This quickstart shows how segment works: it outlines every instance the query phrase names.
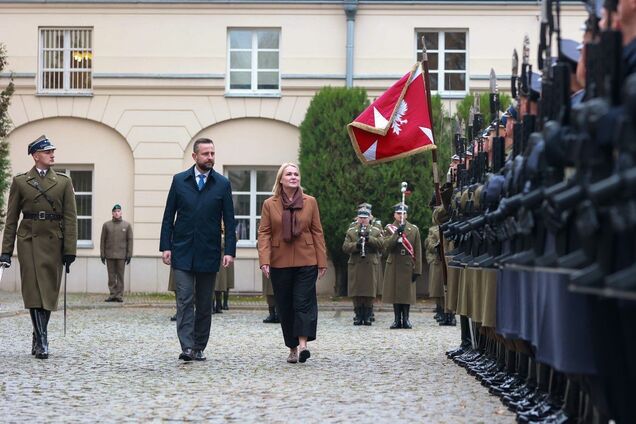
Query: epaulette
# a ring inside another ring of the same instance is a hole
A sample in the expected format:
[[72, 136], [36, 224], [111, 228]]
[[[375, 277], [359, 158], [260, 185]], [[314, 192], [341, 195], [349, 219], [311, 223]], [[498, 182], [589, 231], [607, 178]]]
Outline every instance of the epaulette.
[[55, 174], [58, 176], [64, 176], [62, 177], [70, 178], [69, 175], [65, 174], [67, 173], [62, 173], [60, 172]]
[[25, 172], [17, 174], [16, 173], [15, 177], [18, 177], [26, 175], [28, 172]]

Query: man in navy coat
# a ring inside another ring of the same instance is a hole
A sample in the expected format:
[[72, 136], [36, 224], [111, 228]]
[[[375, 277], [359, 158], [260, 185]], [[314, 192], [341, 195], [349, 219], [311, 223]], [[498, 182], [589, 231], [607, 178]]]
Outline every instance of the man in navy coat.
[[235, 223], [231, 186], [228, 179], [213, 170], [215, 158], [215, 147], [212, 140], [205, 138], [195, 140], [192, 156], [196, 164], [185, 171], [174, 175], [167, 199], [161, 229], [160, 247], [163, 262], [173, 268], [176, 289], [177, 317], [177, 331], [182, 351], [178, 359], [186, 361], [197, 360], [202, 361], [206, 359], [203, 352], [208, 342], [211, 322], [212, 296], [216, 277], [221, 261], [221, 220], [226, 228], [222, 266], [229, 267], [234, 260], [236, 246]]

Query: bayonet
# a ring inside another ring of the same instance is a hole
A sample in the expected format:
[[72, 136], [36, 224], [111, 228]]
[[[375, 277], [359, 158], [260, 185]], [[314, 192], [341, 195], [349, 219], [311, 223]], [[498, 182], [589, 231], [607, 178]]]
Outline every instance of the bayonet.
[[512, 97], [516, 99], [518, 96], [518, 92], [517, 88], [518, 82], [518, 70], [519, 62], [518, 55], [516, 49], [514, 49], [512, 58], [511, 81], [511, 91]]

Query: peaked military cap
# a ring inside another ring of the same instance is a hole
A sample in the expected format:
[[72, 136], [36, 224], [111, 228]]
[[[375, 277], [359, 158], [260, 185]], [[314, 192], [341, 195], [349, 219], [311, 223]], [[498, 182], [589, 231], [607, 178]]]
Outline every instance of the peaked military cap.
[[119, 204], [115, 204], [112, 209], [112, 211], [119, 210], [121, 210], [121, 205]]
[[360, 217], [370, 217], [370, 212], [368, 209], [364, 208], [360, 208], [359, 210], [358, 208], [357, 216]]
[[361, 203], [357, 205], [357, 209], [366, 209], [370, 211], [372, 210], [372, 205], [368, 203], [364, 202], [366, 203]]
[[580, 58], [580, 54], [579, 43], [571, 39], [561, 39], [560, 49], [561, 51], [561, 58], [570, 62], [576, 65]]
[[32, 155], [34, 153], [38, 151], [42, 151], [55, 150], [56, 148], [46, 136], [44, 134], [28, 145], [28, 155]]
[[393, 206], [394, 212], [400, 213], [404, 213], [408, 212], [408, 205], [401, 203], [399, 203]]

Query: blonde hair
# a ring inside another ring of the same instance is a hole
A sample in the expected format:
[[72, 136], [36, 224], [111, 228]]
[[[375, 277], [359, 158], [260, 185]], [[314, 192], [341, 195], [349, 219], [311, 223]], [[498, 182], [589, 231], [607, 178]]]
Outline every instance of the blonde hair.
[[281, 195], [282, 187], [281, 181], [285, 168], [289, 167], [290, 166], [295, 167], [298, 171], [300, 176], [300, 170], [297, 164], [290, 162], [286, 162], [288, 163], [283, 163], [280, 167], [276, 175], [276, 179], [274, 185], [272, 189], [272, 192], [274, 196], [279, 196]]

